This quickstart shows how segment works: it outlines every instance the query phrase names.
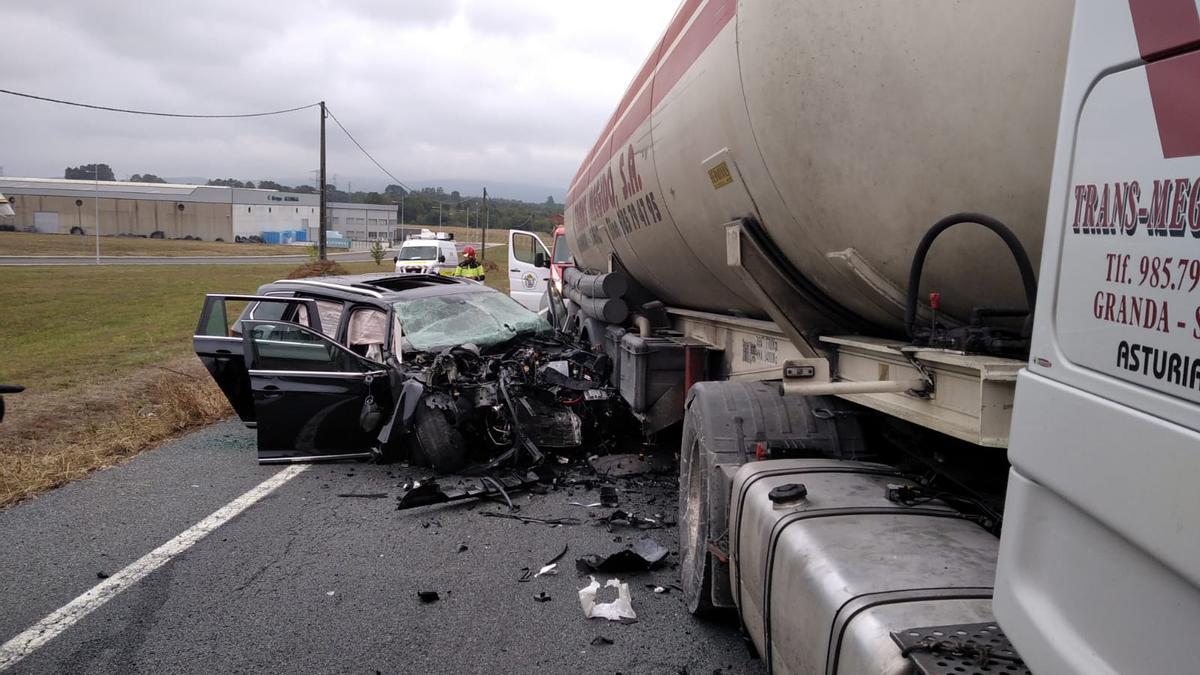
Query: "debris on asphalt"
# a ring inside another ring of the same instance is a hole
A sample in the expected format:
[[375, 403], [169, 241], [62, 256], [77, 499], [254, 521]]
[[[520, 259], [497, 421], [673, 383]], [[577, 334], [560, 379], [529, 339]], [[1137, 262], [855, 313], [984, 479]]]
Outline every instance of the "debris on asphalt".
[[589, 585], [579, 590], [578, 594], [582, 610], [586, 618], [603, 618], [612, 621], [619, 621], [636, 620], [637, 616], [632, 607], [630, 590], [628, 584], [614, 578], [607, 580], [604, 586], [617, 588], [618, 598], [610, 603], [596, 603], [596, 596], [601, 587], [594, 577], [590, 577], [591, 581]]
[[535, 601], [540, 602], [546, 602], [552, 599], [550, 595], [544, 591], [542, 591], [534, 595]]
[[464, 544], [460, 544], [457, 552], [460, 553], [467, 551], [469, 549], [468, 545]]
[[441, 598], [437, 591], [418, 591], [417, 594], [421, 602], [425, 604], [429, 604], [437, 601]]
[[489, 517], [506, 518], [516, 520], [527, 523], [536, 523], [552, 525], [579, 525], [583, 523], [580, 519], [571, 517], [559, 518], [542, 518], [523, 516], [517, 514], [498, 512], [482, 512], [481, 515]]
[[109, 578], [110, 575], [106, 573], [103, 571], [97, 571], [96, 575], [98, 579], [105, 579]]
[[594, 508], [602, 506], [600, 502], [597, 502], [585, 504], [577, 501], [568, 502], [568, 505], [584, 507], [590, 508]]
[[542, 567], [537, 573], [533, 574], [533, 578], [544, 576], [552, 576], [558, 574], [557, 567], [557, 563], [551, 563]]
[[342, 498], [355, 498], [378, 499], [389, 497], [387, 493], [340, 493], [335, 496]]
[[569, 545], [564, 543], [563, 549], [557, 554], [549, 560], [548, 559], [547, 564], [554, 563], [558, 561], [566, 554], [569, 549]]
[[577, 568], [582, 572], [592, 571], [614, 573], [646, 571], [660, 566], [669, 552], [667, 548], [652, 539], [644, 537], [634, 542], [633, 547], [624, 549], [604, 557], [594, 554], [587, 555], [577, 559]]
[[622, 510], [616, 510], [606, 518], [599, 520], [608, 526], [611, 531], [613, 525], [620, 526], [633, 527], [640, 529], [658, 529], [662, 527], [660, 523], [654, 519], [641, 517], [629, 512]]
[[591, 640], [590, 644], [594, 646], [609, 645], [614, 644], [614, 640], [603, 636], [596, 636]]
[[647, 474], [674, 473], [675, 467], [672, 458], [666, 457], [661, 453], [638, 454], [626, 453], [595, 457], [590, 460], [591, 467], [600, 475], [604, 477], [626, 477]]
[[603, 486], [600, 490], [600, 504], [604, 507], [615, 507], [619, 504], [618, 494], [615, 487], [607, 486]]
[[437, 480], [417, 481], [403, 487], [407, 491], [398, 498], [397, 510], [401, 510], [434, 504], [482, 498], [503, 497], [511, 507], [511, 502], [508, 497], [509, 493], [530, 488], [539, 481], [537, 475], [531, 471], [523, 474], [507, 474], [498, 476], [470, 477], [458, 477], [458, 482], [451, 487], [442, 487], [452, 482], [451, 478], [444, 477]]

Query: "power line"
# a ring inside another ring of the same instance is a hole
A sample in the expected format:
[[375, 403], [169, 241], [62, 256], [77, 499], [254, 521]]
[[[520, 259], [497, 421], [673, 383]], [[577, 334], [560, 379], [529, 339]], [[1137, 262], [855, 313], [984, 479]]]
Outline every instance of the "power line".
[[251, 113], [233, 114], [190, 114], [135, 110], [96, 105], [51, 98], [15, 91], [0, 89], [0, 93], [31, 99], [77, 107], [121, 113], [176, 118], [245, 118], [278, 115], [317, 107], [320, 103], [315, 103], [297, 107], [281, 110]]
[[326, 111], [330, 118], [332, 118], [339, 127], [367, 158], [371, 160], [381, 171], [392, 179], [399, 186], [409, 193], [414, 192], [411, 188], [397, 178], [377, 161], [353, 136], [332, 113], [326, 105]]

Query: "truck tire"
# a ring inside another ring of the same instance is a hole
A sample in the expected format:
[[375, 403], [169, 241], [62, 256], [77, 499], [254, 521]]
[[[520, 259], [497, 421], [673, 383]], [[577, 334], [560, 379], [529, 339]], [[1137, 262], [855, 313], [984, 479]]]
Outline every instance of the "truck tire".
[[413, 429], [409, 436], [410, 457], [414, 463], [430, 466], [439, 473], [453, 473], [467, 464], [466, 452], [463, 439], [459, 431], [453, 427], [443, 411], [420, 404], [414, 414]]
[[757, 444], [793, 456], [857, 459], [865, 450], [860, 425], [851, 405], [830, 397], [781, 397], [778, 382], [698, 382], [689, 392], [685, 409], [680, 456], [679, 529], [681, 565], [680, 574], [686, 605], [691, 613], [701, 615], [735, 607], [727, 563], [721, 562], [709, 549], [710, 543], [724, 554], [728, 552], [729, 492], [733, 475], [740, 465], [756, 459]]

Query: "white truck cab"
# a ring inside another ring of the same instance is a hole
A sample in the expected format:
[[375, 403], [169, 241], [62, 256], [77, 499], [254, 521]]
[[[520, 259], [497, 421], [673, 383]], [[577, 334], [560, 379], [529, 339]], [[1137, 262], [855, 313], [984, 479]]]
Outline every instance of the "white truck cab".
[[427, 229], [418, 234], [413, 235], [402, 243], [394, 259], [395, 271], [402, 274], [440, 273], [441, 269], [452, 269], [458, 265], [459, 259], [456, 245], [452, 234], [444, 232], [433, 233]]
[[1009, 451], [1011, 465], [994, 603], [997, 618], [1034, 673], [1195, 673], [1198, 669], [1193, 642], [1200, 631], [1200, 407], [1200, 122], [1200, 15], [1196, 0], [1099, 0], [1077, 4], [1060, 123], [1044, 243], [1036, 317], [1028, 367], [1018, 375]]

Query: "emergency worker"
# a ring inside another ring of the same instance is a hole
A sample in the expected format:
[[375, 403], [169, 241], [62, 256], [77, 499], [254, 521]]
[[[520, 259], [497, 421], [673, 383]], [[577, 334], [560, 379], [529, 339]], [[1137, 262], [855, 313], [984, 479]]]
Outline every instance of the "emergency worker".
[[463, 258], [456, 267], [442, 273], [451, 276], [463, 277], [482, 282], [485, 280], [485, 271], [483, 265], [475, 258], [476, 252], [472, 246], [466, 246], [463, 252]]

